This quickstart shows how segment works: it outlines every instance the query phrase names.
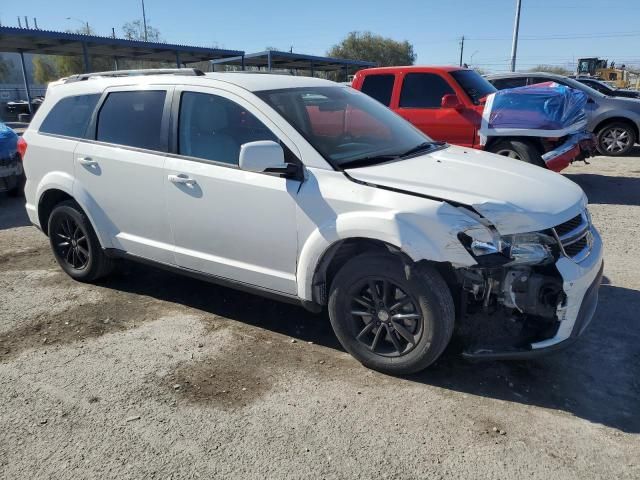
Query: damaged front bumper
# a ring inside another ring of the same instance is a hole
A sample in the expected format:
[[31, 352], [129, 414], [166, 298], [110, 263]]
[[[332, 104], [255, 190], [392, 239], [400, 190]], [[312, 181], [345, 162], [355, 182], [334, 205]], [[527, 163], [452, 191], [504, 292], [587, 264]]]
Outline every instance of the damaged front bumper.
[[[590, 248], [587, 254], [576, 259], [563, 254], [555, 261], [555, 268], [560, 276], [564, 297], [555, 308], [554, 321], [554, 327], [550, 336], [543, 338], [537, 338], [530, 342], [521, 342], [516, 345], [473, 348], [463, 353], [466, 358], [481, 360], [516, 359], [524, 359], [544, 355], [569, 345], [583, 333], [593, 317], [596, 309], [598, 298], [598, 293], [603, 271], [603, 248], [600, 236], [595, 228], [590, 227]], [[533, 309], [540, 308], [534, 305]]]
[[568, 137], [563, 144], [541, 156], [549, 170], [559, 172], [570, 165], [574, 161], [585, 160], [593, 155], [595, 151], [595, 142], [593, 134], [588, 132], [581, 132], [572, 134]]

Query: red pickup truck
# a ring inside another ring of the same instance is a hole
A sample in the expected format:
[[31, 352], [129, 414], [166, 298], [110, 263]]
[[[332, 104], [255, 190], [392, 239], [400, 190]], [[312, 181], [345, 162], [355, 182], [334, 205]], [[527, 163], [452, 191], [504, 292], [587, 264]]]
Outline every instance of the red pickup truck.
[[498, 90], [474, 70], [455, 67], [402, 66], [365, 69], [356, 73], [351, 86], [376, 99], [409, 121], [432, 138], [454, 144], [488, 151], [559, 171], [568, 166], [573, 161], [590, 157], [593, 142], [590, 138], [570, 145], [566, 137], [556, 138], [491, 136], [482, 146], [479, 134], [486, 97]]

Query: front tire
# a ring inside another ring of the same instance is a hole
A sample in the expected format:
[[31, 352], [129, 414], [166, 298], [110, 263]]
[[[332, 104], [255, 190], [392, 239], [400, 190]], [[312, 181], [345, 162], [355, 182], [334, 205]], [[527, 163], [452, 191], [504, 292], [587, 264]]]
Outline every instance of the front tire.
[[527, 141], [513, 140], [499, 140], [490, 147], [489, 151], [496, 154], [542, 167], [546, 169], [546, 165], [542, 157], [539, 148], [531, 142]]
[[48, 227], [48, 232], [51, 248], [58, 263], [67, 274], [74, 279], [83, 282], [92, 282], [110, 273], [114, 262], [106, 256], [88, 219], [80, 207], [75, 201], [70, 200], [59, 203], [53, 210], [49, 218]]
[[331, 324], [338, 339], [344, 348], [365, 366], [385, 373], [397, 375], [408, 374], [422, 370], [434, 362], [442, 353], [451, 339], [455, 320], [454, 305], [450, 291], [440, 274], [430, 266], [405, 265], [398, 257], [390, 254], [363, 254], [350, 260], [336, 275], [331, 285], [328, 308]]
[[617, 122], [606, 125], [597, 132], [597, 149], [602, 155], [613, 156], [622, 156], [627, 154], [633, 147], [637, 139], [634, 129], [629, 124]]

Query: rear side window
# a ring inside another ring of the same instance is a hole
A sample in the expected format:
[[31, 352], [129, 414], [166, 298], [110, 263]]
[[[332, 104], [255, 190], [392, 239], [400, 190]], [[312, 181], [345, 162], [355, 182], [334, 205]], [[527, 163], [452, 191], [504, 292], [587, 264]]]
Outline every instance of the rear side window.
[[400, 98], [400, 102], [399, 106], [402, 108], [440, 108], [443, 95], [455, 93], [449, 84], [440, 76], [436, 74], [426, 73], [409, 73], [404, 78]]
[[161, 137], [161, 124], [166, 92], [162, 91], [145, 91], [113, 92], [108, 95], [98, 115], [96, 140], [100, 141], [151, 150], [161, 150], [163, 143]]
[[60, 100], [51, 110], [42, 123], [39, 132], [79, 138], [84, 137], [87, 126], [91, 116], [100, 96], [99, 94], [92, 94], [67, 97]]
[[362, 85], [361, 91], [366, 94], [377, 100], [384, 105], [389, 106], [391, 101], [392, 93], [395, 77], [394, 75], [366, 75]]
[[519, 78], [507, 78], [491, 80], [491, 83], [499, 90], [514, 88], [525, 86], [527, 81], [526, 77], [521, 77]]

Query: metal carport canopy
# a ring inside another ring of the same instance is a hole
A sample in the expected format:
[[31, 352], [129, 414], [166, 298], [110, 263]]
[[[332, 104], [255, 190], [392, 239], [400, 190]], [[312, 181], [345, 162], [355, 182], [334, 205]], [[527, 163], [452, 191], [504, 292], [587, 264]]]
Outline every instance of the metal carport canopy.
[[53, 55], [84, 55], [86, 51], [90, 55], [94, 55], [133, 59], [186, 63], [241, 56], [243, 51], [172, 44], [140, 41], [73, 33], [11, 27], [2, 26], [0, 30], [0, 52], [12, 52]]
[[264, 67], [268, 69], [299, 69], [315, 71], [334, 71], [348, 69], [349, 67], [362, 68], [374, 67], [378, 65], [374, 62], [337, 58], [316, 56], [289, 52], [285, 52], [273, 50], [269, 50], [261, 52], [241, 55], [234, 58], [228, 58], [212, 60], [212, 64], [234, 65], [244, 67], [250, 66], [257, 67]]

